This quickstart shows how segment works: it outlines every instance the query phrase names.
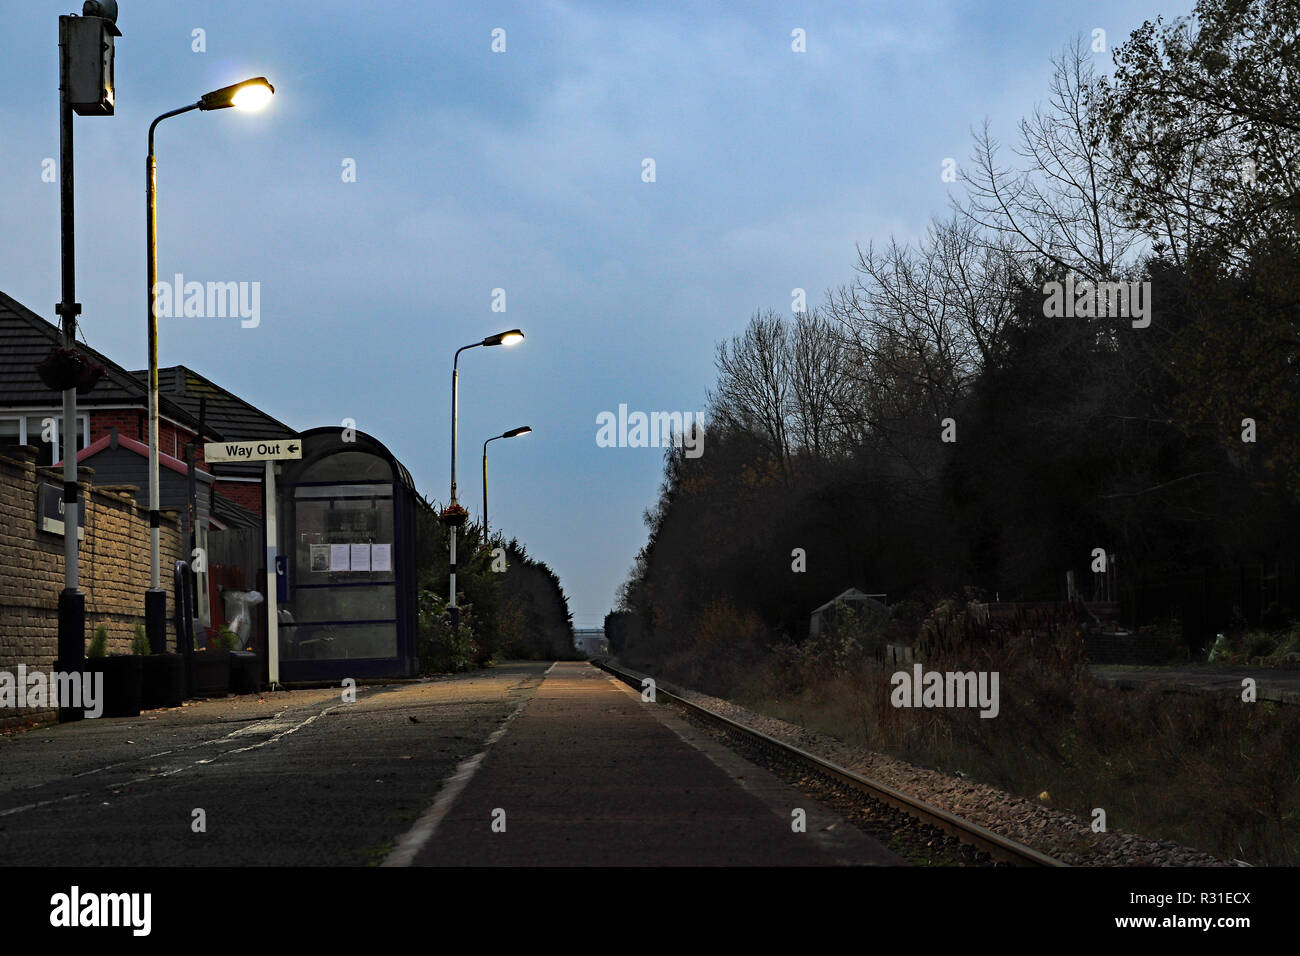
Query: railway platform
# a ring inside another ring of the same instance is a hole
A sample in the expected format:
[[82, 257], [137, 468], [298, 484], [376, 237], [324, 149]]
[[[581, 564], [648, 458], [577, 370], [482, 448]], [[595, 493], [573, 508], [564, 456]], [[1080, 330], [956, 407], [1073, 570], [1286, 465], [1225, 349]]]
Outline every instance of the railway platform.
[[[774, 866], [894, 865], [903, 862], [878, 843], [761, 768], [751, 764], [663, 706], [644, 702], [639, 693], [584, 662], [559, 662], [484, 752], [461, 765], [426, 813], [400, 842], [394, 854], [417, 866], [670, 866], [675, 865]], [[801, 833], [793, 826], [797, 809], [805, 813], [806, 825]]]

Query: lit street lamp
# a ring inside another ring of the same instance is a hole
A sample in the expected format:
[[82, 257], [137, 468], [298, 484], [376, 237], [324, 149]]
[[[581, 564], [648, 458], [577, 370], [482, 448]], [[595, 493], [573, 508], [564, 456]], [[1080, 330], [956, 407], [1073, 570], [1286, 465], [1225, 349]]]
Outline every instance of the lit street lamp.
[[508, 439], [531, 433], [531, 426], [524, 425], [507, 431], [500, 435], [489, 438], [483, 444], [483, 455], [482, 459], [483, 473], [483, 492], [482, 496], [483, 510], [482, 514], [483, 522], [483, 536], [484, 546], [487, 546], [488, 538], [488, 506], [487, 483], [487, 445], [492, 441], [500, 439]]
[[151, 575], [145, 603], [147, 636], [152, 652], [159, 653], [166, 650], [166, 593], [160, 586], [160, 527], [159, 502], [157, 294], [156, 185], [155, 130], [162, 120], [194, 110], [208, 111], [233, 107], [249, 112], [266, 106], [275, 90], [266, 77], [257, 77], [206, 94], [197, 102], [165, 113], [156, 118], [149, 127], [147, 167], [147, 278], [149, 294], [148, 335], [149, 370], [148, 400], [149, 490]]
[[[458, 426], [458, 363], [461, 352], [480, 346], [514, 345], [524, 339], [524, 335], [520, 329], [513, 329], [484, 338], [482, 341], [459, 348], [454, 355], [453, 369], [452, 417], [451, 466], [451, 489], [449, 507], [457, 504], [457, 448]], [[450, 536], [450, 554], [449, 563], [450, 583], [450, 600], [449, 609], [454, 633], [458, 633], [459, 609], [456, 603], [456, 560], [457, 528], [453, 523], [449, 526]]]

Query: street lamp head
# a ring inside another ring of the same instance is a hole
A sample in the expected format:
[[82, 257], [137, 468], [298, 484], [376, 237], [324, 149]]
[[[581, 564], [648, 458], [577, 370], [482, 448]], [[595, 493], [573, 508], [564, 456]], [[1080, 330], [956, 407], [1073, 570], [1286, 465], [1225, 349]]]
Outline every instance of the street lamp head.
[[199, 110], [213, 110], [234, 107], [244, 111], [256, 111], [264, 107], [270, 100], [276, 90], [265, 77], [257, 77], [205, 94], [199, 102]]
[[507, 431], [501, 436], [504, 438], [511, 438], [527, 434], [532, 432], [531, 426], [524, 425]]
[[259, 111], [269, 103], [274, 93], [274, 89], [269, 82], [263, 80], [243, 87], [233, 96], [233, 106], [241, 111], [252, 112]]
[[484, 346], [491, 346], [504, 345], [508, 346], [516, 344], [524, 339], [524, 335], [520, 329], [512, 329], [486, 338], [480, 343]]
[[118, 8], [116, 0], [87, 0], [83, 5], [82, 16], [87, 17], [96, 17], [107, 21], [108, 32], [117, 37], [121, 37], [122, 35], [116, 24], [118, 13]]

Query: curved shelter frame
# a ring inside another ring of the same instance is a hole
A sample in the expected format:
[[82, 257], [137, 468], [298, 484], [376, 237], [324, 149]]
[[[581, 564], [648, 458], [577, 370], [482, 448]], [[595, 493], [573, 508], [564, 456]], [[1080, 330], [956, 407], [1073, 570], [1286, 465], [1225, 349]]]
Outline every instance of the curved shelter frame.
[[277, 482], [277, 603], [280, 673], [286, 683], [369, 677], [411, 677], [418, 672], [418, 654], [415, 550], [417, 493], [408, 471], [379, 440], [354, 429], [327, 427], [301, 433], [302, 459], [283, 462]]

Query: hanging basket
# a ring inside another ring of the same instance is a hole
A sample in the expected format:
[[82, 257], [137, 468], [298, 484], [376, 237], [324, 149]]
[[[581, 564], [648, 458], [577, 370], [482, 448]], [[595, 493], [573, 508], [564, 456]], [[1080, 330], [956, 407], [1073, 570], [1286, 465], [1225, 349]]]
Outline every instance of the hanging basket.
[[460, 528], [467, 522], [469, 515], [468, 510], [457, 504], [452, 504], [443, 509], [440, 514], [440, 519], [446, 527]]
[[105, 367], [87, 357], [81, 356], [82, 367], [81, 372], [75, 387], [78, 395], [84, 395], [89, 393], [106, 372]]
[[79, 353], [74, 349], [55, 347], [36, 367], [40, 379], [50, 389], [61, 392], [76, 387], [81, 380], [84, 368], [84, 363]]
[[56, 347], [36, 367], [40, 380], [49, 388], [60, 393], [72, 388], [82, 395], [89, 393], [106, 371], [103, 366], [84, 356], [75, 349]]

